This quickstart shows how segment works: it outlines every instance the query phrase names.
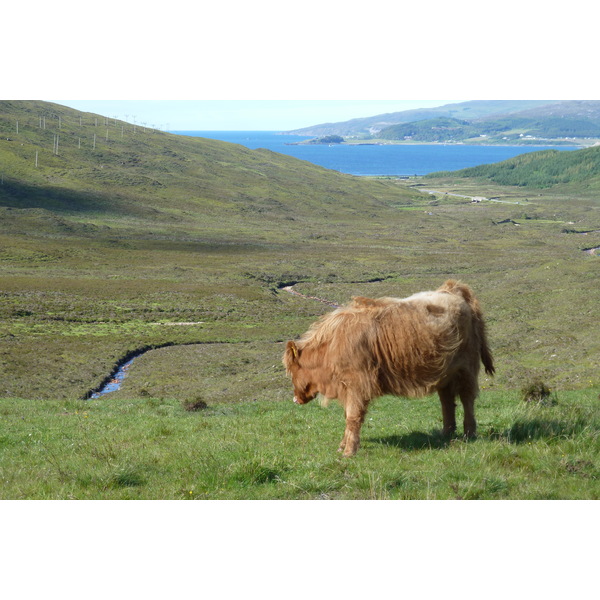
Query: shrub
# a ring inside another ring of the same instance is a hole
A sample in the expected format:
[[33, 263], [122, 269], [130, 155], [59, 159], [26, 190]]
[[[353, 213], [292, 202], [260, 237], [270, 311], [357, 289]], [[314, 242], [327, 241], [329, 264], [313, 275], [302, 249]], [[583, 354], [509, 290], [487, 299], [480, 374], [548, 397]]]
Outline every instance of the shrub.
[[193, 412], [207, 409], [208, 407], [207, 403], [200, 398], [196, 398], [194, 399], [184, 400], [182, 404], [186, 411]]
[[524, 402], [530, 402], [548, 406], [552, 406], [558, 404], [556, 394], [552, 394], [551, 390], [542, 380], [535, 380], [535, 381], [523, 387], [521, 391]]

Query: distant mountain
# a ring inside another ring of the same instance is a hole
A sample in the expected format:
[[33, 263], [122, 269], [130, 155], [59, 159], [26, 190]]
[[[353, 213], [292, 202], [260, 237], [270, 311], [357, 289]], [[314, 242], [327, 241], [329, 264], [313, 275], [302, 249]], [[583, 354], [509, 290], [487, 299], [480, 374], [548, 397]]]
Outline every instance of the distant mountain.
[[581, 101], [573, 100], [546, 104], [532, 108], [519, 111], [518, 116], [525, 118], [560, 118], [583, 119], [600, 119], [600, 101], [590, 100]]
[[450, 176], [454, 178], [480, 178], [503, 185], [510, 185], [526, 187], [545, 188], [560, 184], [566, 185], [575, 184], [591, 190], [600, 190], [600, 145], [588, 148], [572, 151], [549, 150], [522, 154], [508, 160], [497, 163], [482, 165], [452, 172], [441, 172], [430, 174], [425, 178], [437, 178]]
[[387, 127], [377, 134], [377, 138], [399, 141], [483, 143], [522, 143], [557, 142], [568, 143], [565, 139], [581, 141], [587, 139], [600, 140], [600, 101], [566, 101], [532, 108], [510, 114], [494, 115], [468, 120], [449, 119], [441, 117]]
[[501, 114], [507, 115], [513, 113], [555, 104], [555, 101], [543, 100], [483, 100], [449, 104], [433, 108], [415, 109], [383, 114], [370, 117], [354, 119], [342, 122], [321, 124], [285, 132], [294, 135], [320, 136], [331, 135], [366, 137], [373, 135], [392, 125], [438, 118], [449, 118], [465, 120], [471, 120]]

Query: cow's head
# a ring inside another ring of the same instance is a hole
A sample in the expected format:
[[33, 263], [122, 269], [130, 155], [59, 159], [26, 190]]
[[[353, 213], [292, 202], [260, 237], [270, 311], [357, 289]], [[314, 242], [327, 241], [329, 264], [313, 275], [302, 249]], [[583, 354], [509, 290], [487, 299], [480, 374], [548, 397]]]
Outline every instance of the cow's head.
[[294, 390], [294, 402], [298, 404], [306, 404], [315, 398], [319, 392], [316, 384], [312, 379], [312, 370], [302, 365], [301, 355], [301, 351], [293, 341], [288, 341], [283, 359], [283, 362], [287, 372], [291, 377]]

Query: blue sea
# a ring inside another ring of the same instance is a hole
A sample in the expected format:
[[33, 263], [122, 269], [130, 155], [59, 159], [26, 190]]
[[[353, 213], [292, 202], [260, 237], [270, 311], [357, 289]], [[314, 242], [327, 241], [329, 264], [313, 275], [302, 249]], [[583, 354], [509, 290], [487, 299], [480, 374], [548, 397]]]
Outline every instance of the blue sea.
[[580, 149], [575, 146], [478, 146], [433, 144], [423, 145], [293, 145], [294, 143], [312, 138], [293, 135], [281, 135], [277, 132], [267, 131], [173, 131], [172, 133], [189, 136], [216, 139], [245, 146], [251, 149], [264, 148], [301, 159], [327, 168], [358, 176], [402, 176], [423, 175], [437, 171], [452, 171], [474, 166], [502, 161], [521, 154], [554, 148], [566, 151]]

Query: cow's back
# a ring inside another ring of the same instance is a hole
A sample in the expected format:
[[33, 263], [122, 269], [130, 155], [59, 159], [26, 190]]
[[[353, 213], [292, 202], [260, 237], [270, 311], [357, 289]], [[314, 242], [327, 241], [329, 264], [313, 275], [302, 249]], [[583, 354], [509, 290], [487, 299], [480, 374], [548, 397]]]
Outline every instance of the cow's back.
[[458, 366], [456, 358], [462, 345], [464, 332], [469, 329], [469, 307], [463, 300], [449, 294], [427, 292], [408, 298], [391, 300], [375, 319], [376, 325], [370, 332], [369, 345], [373, 359], [373, 365], [377, 370], [381, 393], [417, 397], [432, 393], [448, 372]]
[[323, 316], [298, 342], [314, 359], [314, 365], [326, 380], [339, 383], [343, 389], [354, 388], [358, 393], [373, 397], [386, 394], [414, 397], [430, 394], [445, 380], [461, 369], [477, 372], [479, 368], [480, 342], [475, 322], [470, 289], [449, 280], [437, 291], [421, 292], [406, 298], [394, 298], [388, 297], [375, 299], [355, 297], [351, 303]]

